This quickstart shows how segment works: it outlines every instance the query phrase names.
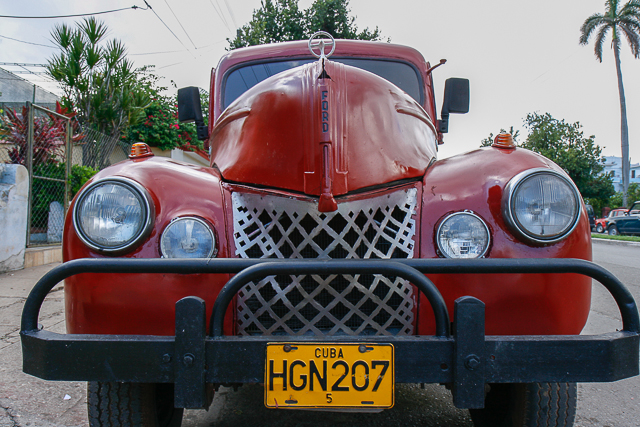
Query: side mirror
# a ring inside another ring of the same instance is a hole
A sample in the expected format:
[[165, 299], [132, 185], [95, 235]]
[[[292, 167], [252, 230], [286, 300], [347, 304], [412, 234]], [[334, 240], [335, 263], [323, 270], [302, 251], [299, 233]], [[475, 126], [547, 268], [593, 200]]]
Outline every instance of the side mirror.
[[444, 97], [441, 115], [441, 119], [438, 123], [438, 128], [441, 133], [448, 133], [448, 121], [450, 113], [464, 114], [469, 112], [469, 101], [470, 97], [469, 84], [469, 80], [460, 78], [451, 78], [446, 80], [445, 85]]
[[204, 124], [202, 109], [200, 102], [200, 95], [198, 87], [186, 87], [178, 90], [178, 118], [181, 123], [190, 122], [196, 123], [197, 137], [200, 140], [204, 140], [208, 138], [208, 128]]

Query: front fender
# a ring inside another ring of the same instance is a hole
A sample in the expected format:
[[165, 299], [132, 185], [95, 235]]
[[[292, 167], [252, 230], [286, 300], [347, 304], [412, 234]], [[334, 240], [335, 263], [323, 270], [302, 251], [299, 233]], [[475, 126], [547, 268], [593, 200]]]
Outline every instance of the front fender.
[[[502, 215], [502, 199], [504, 188], [512, 177], [525, 170], [536, 168], [545, 168], [564, 173], [556, 164], [544, 157], [522, 148], [510, 149], [488, 147], [435, 162], [425, 175], [421, 219], [421, 258], [439, 258], [435, 239], [437, 227], [447, 214], [470, 209], [485, 221], [490, 231], [491, 243], [486, 258], [574, 258], [591, 260], [590, 228], [584, 207], [577, 226], [568, 237], [554, 244], [536, 245], [521, 240], [511, 231]], [[516, 334], [577, 334], [584, 328], [590, 307], [591, 283], [588, 278], [571, 275], [534, 274], [525, 276], [516, 274], [497, 274], [488, 276], [462, 275], [445, 277], [435, 276], [430, 277], [441, 291], [451, 311], [455, 299], [467, 295], [475, 296], [486, 303], [487, 334], [505, 335]], [[432, 329], [430, 307], [420, 300], [419, 333], [430, 333]]]

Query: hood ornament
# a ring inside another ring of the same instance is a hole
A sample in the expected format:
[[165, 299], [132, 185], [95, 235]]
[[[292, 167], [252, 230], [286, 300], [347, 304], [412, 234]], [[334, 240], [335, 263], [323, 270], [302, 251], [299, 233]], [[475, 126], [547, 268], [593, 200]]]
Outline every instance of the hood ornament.
[[[311, 36], [308, 42], [308, 46], [310, 51], [312, 55], [319, 59], [323, 60], [331, 56], [335, 49], [335, 41], [333, 37], [328, 33], [324, 31], [318, 31]], [[325, 47], [327, 47], [331, 45], [331, 49], [328, 54], [325, 54]], [[313, 49], [319, 47], [319, 54]]]

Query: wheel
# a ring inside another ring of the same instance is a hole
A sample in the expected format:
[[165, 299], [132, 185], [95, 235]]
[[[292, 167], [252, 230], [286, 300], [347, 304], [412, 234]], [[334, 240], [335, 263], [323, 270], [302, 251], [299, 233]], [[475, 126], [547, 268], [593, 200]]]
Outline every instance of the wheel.
[[573, 426], [576, 411], [577, 395], [577, 388], [575, 383], [533, 383], [529, 384], [491, 384], [485, 400], [485, 408], [469, 410], [475, 427], [540, 427], [544, 426], [569, 427]]
[[180, 427], [182, 420], [183, 408], [174, 408], [173, 396], [174, 392], [174, 384], [148, 384], [104, 382], [88, 382], [88, 397], [89, 427]]
[[603, 228], [602, 224], [598, 224], [596, 227], [596, 232], [599, 233], [603, 233], [604, 231], [604, 226]]
[[619, 235], [619, 232], [616, 226], [615, 225], [611, 225], [608, 230], [608, 234], [611, 235]]

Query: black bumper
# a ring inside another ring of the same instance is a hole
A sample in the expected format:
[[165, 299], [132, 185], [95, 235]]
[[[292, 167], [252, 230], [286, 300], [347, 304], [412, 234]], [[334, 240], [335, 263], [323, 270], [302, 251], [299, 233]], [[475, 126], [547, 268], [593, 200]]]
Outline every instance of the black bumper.
[[[626, 288], [611, 273], [590, 262], [571, 259], [510, 259], [464, 260], [421, 259], [407, 260], [251, 260], [229, 259], [196, 260], [124, 259], [84, 259], [69, 262], [53, 269], [35, 285], [24, 306], [21, 328], [24, 372], [46, 380], [175, 383], [175, 402], [177, 407], [200, 408], [207, 405], [206, 384], [230, 384], [263, 382], [266, 342], [305, 341], [391, 343], [395, 346], [395, 382], [420, 383], [448, 383], [452, 385], [454, 402], [459, 408], [478, 408], [484, 405], [485, 383], [576, 382], [608, 382], [638, 375], [640, 321], [634, 299]], [[235, 337], [222, 335], [224, 314], [234, 295], [250, 280], [276, 274], [384, 274], [404, 277], [429, 298], [436, 317], [436, 336], [384, 337], [331, 337], [327, 339], [292, 337]], [[449, 332], [450, 319], [444, 301], [437, 289], [424, 274], [529, 273], [577, 273], [593, 277], [607, 288], [618, 304], [623, 322], [623, 330], [595, 336], [484, 336], [484, 303], [472, 297], [463, 297], [456, 301], [453, 323], [454, 335]], [[214, 305], [209, 327], [204, 301], [196, 297], [187, 297], [176, 303], [176, 336], [86, 335], [58, 334], [38, 329], [37, 323], [40, 307], [48, 292], [66, 277], [86, 272], [99, 273], [232, 273], [236, 274], [223, 288]]]

